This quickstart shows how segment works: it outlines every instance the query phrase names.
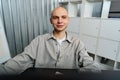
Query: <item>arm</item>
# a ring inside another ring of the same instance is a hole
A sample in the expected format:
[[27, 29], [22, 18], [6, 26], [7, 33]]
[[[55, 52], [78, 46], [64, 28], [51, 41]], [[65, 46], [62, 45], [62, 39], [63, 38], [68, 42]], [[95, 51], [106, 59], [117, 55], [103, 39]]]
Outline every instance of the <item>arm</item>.
[[[88, 55], [88, 54], [83, 42], [80, 41], [78, 45], [78, 66], [80, 67], [79, 70], [82, 71], [89, 71], [96, 72], [100, 72], [101, 70], [99, 66], [100, 66], [98, 63], [94, 62], [92, 57]], [[82, 67], [79, 66], [82, 64]]]
[[10, 74], [19, 74], [28, 68], [33, 66], [35, 57], [36, 57], [37, 48], [38, 44], [38, 38], [35, 39], [31, 42], [29, 46], [26, 47], [23, 53], [19, 54], [13, 58], [9, 60], [5, 63], [4, 64], [0, 64], [0, 75], [4, 75], [5, 73], [5, 75]]

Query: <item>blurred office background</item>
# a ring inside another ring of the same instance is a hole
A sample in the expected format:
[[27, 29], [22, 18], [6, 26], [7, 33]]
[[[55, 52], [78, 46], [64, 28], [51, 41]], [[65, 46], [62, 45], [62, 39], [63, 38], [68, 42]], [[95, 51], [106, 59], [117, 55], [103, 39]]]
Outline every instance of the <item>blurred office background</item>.
[[[24, 49], [36, 36], [44, 34], [52, 31], [52, 27], [49, 20], [50, 16], [50, 12], [57, 6], [58, 6], [60, 1], [65, 1], [63, 0], [0, 0], [0, 15], [2, 19], [3, 25], [9, 47], [10, 53], [11, 53], [11, 57], [13, 57], [18, 54], [22, 52], [23, 52]], [[100, 16], [100, 12], [98, 8], [101, 8], [101, 3], [97, 3], [99, 4], [95, 4], [93, 16], [96, 16], [94, 15]], [[78, 28], [75, 32], [79, 32]], [[80, 10], [79, 13], [78, 15], [80, 16]], [[79, 4], [79, 9], [80, 9], [80, 5]], [[70, 25], [72, 25], [71, 23]]]
[[54, 7], [58, 6], [58, 0], [0, 0], [0, 15], [2, 18], [3, 23], [7, 39], [11, 55], [11, 57], [13, 57], [18, 54], [22, 52], [24, 49], [31, 41], [33, 39], [37, 36], [52, 31], [52, 29], [51, 25], [49, 21], [51, 9], [52, 11]]

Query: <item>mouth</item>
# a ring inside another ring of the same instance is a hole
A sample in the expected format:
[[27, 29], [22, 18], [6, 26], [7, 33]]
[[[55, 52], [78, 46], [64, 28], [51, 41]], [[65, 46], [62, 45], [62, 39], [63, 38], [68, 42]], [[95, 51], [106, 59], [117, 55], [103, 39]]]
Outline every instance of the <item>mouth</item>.
[[64, 25], [57, 25], [58, 28], [62, 28]]

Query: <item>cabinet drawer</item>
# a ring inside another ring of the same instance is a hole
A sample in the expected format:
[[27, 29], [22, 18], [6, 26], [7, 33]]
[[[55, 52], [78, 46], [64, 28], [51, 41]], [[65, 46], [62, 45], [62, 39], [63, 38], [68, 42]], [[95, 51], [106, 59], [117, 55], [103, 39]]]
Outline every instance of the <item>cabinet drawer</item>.
[[[119, 48], [118, 47], [119, 51], [118, 51], [117, 57], [116, 57], [118, 62], [120, 62], [120, 45], [119, 45]], [[119, 43], [120, 44], [120, 43]]]
[[68, 31], [76, 33], [79, 33], [80, 29], [80, 23], [81, 25], [80, 20], [80, 18], [70, 18], [70, 20], [69, 24], [67, 28], [67, 32]]
[[100, 24], [100, 19], [88, 19], [86, 18], [82, 20], [82, 25], [81, 30], [82, 34], [86, 34], [90, 35], [95, 36], [97, 37], [98, 35]]
[[102, 20], [101, 25], [101, 30], [100, 37], [102, 37], [114, 40], [120, 41], [120, 20]]
[[82, 41], [83, 41], [88, 52], [95, 54], [96, 49], [96, 45], [97, 39], [93, 37], [85, 36], [86, 35], [82, 36]]
[[100, 39], [98, 45], [97, 51], [97, 55], [107, 58], [114, 60], [115, 60], [117, 52], [117, 50], [119, 43], [114, 41], [107, 40], [103, 39]]

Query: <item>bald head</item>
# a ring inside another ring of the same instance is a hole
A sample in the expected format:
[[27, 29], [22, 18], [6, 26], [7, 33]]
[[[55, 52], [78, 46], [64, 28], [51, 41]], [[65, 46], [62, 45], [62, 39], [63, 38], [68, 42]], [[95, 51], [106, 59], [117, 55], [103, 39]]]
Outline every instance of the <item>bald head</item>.
[[68, 16], [68, 13], [66, 9], [62, 7], [58, 6], [60, 7], [56, 7], [51, 13], [51, 17], [54, 16], [54, 15], [59, 13], [59, 14], [63, 13]]

